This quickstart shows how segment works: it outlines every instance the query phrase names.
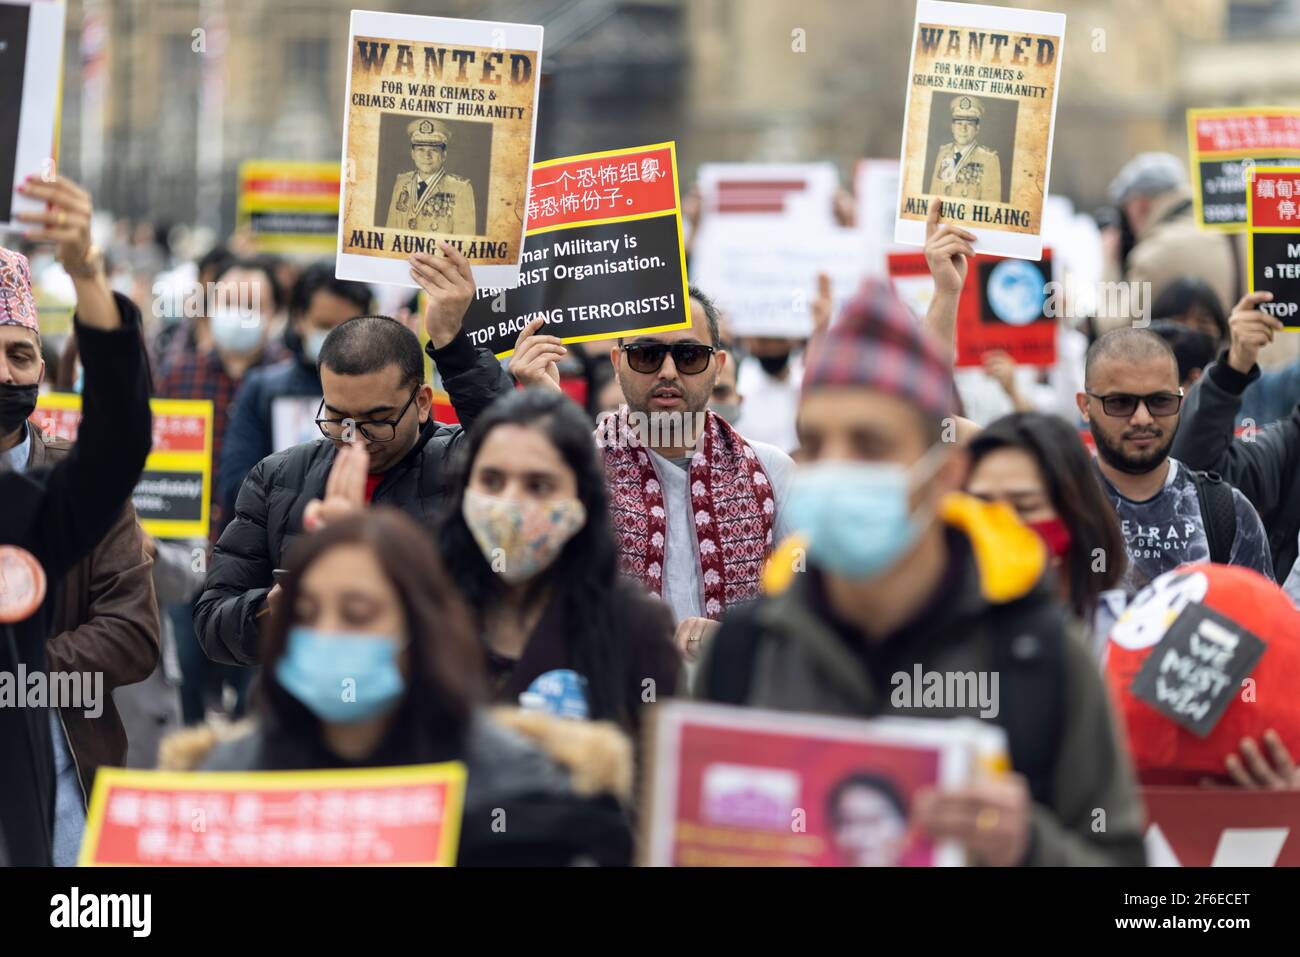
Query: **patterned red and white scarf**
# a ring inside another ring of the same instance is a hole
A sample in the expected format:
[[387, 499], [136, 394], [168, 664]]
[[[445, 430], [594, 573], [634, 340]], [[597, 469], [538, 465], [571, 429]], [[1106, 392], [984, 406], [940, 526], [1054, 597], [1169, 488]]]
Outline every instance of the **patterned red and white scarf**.
[[[690, 462], [688, 477], [702, 584], [704, 616], [717, 620], [729, 606], [759, 597], [763, 566], [773, 547], [775, 504], [772, 486], [753, 448], [721, 418], [710, 410], [698, 449]], [[662, 595], [666, 529], [666, 513], [662, 487], [650, 457], [630, 423], [626, 405], [596, 430], [597, 440], [603, 447], [610, 507], [624, 573], [641, 580], [652, 593]]]

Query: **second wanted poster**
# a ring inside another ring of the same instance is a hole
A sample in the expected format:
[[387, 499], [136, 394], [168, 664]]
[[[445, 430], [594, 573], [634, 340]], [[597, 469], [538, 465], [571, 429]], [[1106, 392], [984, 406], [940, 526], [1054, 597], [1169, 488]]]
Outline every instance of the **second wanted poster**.
[[975, 251], [1033, 259], [1041, 257], [1043, 206], [1047, 195], [1055, 111], [1065, 24], [1064, 14], [925, 0], [918, 0], [903, 137], [895, 241], [923, 246], [929, 202], [943, 203], [942, 221], [956, 223], [976, 233]]

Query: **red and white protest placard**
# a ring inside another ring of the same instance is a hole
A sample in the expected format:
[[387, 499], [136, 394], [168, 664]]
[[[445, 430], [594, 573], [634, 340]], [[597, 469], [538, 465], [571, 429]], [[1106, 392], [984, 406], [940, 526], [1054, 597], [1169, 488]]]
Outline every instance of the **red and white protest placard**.
[[279, 772], [161, 772], [103, 768], [97, 773], [79, 860], [82, 866], [361, 866], [400, 865], [453, 866], [456, 858], [466, 776], [464, 765], [453, 763], [392, 768]]
[[1300, 791], [1259, 791], [1236, 788], [1152, 787], [1141, 790], [1148, 816], [1146, 839], [1149, 866], [1300, 866]]

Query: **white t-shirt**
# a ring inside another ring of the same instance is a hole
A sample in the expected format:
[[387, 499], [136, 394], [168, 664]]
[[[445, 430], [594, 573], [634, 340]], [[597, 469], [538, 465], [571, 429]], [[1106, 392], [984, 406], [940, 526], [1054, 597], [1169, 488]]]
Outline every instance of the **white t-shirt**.
[[[650, 450], [650, 459], [661, 486], [665, 505], [667, 531], [665, 545], [663, 585], [663, 598], [671, 606], [676, 622], [688, 617], [703, 617], [703, 587], [688, 479], [689, 459], [670, 460]], [[784, 508], [795, 464], [788, 454], [769, 444], [745, 436], [758, 458], [772, 486], [776, 505], [773, 533], [774, 546], [790, 533]]]
[[790, 358], [787, 377], [783, 380], [767, 375], [756, 358], [748, 356], [741, 360], [737, 369], [737, 390], [743, 397], [739, 420], [734, 427], [748, 440], [766, 443], [786, 452], [793, 452], [799, 445], [795, 425], [803, 372], [802, 354], [796, 353]]

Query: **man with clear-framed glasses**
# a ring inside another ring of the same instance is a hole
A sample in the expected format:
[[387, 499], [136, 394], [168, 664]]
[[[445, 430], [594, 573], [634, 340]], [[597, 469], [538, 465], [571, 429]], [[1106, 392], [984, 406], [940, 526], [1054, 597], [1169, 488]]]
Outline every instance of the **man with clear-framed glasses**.
[[1128, 599], [1160, 574], [1187, 563], [1208, 561], [1246, 566], [1272, 578], [1269, 544], [1258, 514], [1242, 493], [1212, 473], [1196, 472], [1170, 456], [1184, 396], [1173, 351], [1161, 337], [1147, 329], [1125, 327], [1104, 334], [1087, 353], [1084, 390], [1075, 399], [1097, 447], [1097, 474], [1116, 511], [1129, 555], [1123, 586]]
[[[257, 664], [260, 624], [276, 607], [281, 593], [274, 574], [294, 540], [305, 531], [304, 515], [311, 500], [323, 498], [327, 478], [340, 448], [355, 443], [369, 454], [364, 501], [396, 506], [431, 527], [441, 509], [447, 481], [447, 460], [475, 418], [495, 399], [514, 388], [492, 352], [474, 348], [461, 324], [475, 287], [468, 261], [447, 243], [439, 243], [440, 255], [415, 254], [410, 260], [412, 277], [429, 296], [423, 319], [430, 344], [422, 351], [416, 333], [400, 321], [383, 316], [361, 316], [343, 322], [328, 335], [319, 353], [323, 397], [315, 417], [323, 437], [267, 456], [249, 472], [236, 499], [236, 516], [217, 542], [205, 588], [196, 605], [195, 630], [207, 655], [217, 662]], [[433, 389], [425, 379], [425, 352], [435, 363], [459, 418], [459, 425], [443, 425], [433, 419]]]

